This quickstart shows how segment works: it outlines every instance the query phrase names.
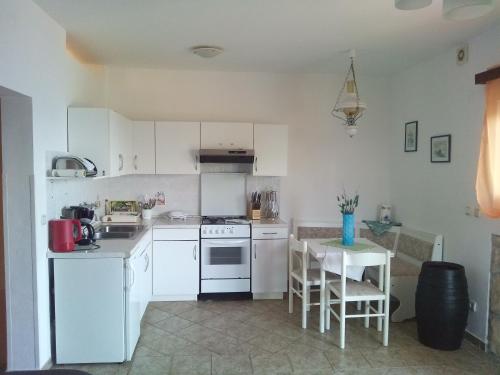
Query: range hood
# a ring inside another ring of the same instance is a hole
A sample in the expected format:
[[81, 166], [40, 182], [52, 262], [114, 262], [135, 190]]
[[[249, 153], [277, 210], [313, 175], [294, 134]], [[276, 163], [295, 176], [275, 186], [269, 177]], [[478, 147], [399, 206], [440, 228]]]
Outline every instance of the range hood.
[[244, 149], [200, 149], [199, 154], [199, 159], [200, 163], [230, 163], [249, 164], [253, 164], [254, 160], [254, 150]]

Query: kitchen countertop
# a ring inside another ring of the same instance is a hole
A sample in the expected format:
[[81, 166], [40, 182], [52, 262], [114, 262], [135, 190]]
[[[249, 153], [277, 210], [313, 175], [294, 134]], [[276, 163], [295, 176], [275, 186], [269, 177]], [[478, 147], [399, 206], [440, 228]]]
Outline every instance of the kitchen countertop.
[[54, 252], [50, 250], [47, 251], [47, 257], [57, 259], [68, 259], [91, 258], [129, 258], [133, 256], [137, 250], [142, 247], [142, 243], [146, 246], [148, 241], [152, 241], [152, 224], [154, 220], [149, 222], [144, 220], [141, 224], [147, 227], [133, 239], [111, 239], [97, 240], [96, 243], [101, 248], [93, 250], [77, 250], [70, 252]]
[[288, 224], [284, 221], [279, 218], [275, 219], [270, 219], [252, 220], [251, 222], [253, 227], [271, 227], [288, 228]]
[[[201, 222], [201, 217], [189, 217], [185, 220], [174, 220], [164, 217], [158, 217], [151, 220], [143, 221], [139, 223], [147, 227], [133, 239], [111, 239], [99, 240], [95, 243], [101, 248], [93, 250], [81, 250], [69, 252], [57, 252], [47, 251], [47, 257], [57, 259], [101, 258], [130, 258], [141, 248], [146, 245], [148, 241], [152, 241], [152, 228], [165, 229], [196, 229], [200, 228]], [[288, 224], [280, 219], [264, 219], [260, 220], [251, 220], [252, 227], [277, 227], [288, 228]]]

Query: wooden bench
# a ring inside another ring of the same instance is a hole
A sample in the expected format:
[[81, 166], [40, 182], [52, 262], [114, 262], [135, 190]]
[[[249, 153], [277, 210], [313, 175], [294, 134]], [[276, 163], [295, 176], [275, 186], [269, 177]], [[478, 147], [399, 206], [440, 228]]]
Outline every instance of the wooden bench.
[[[399, 305], [391, 315], [391, 321], [398, 322], [415, 317], [415, 293], [421, 266], [424, 261], [432, 260], [437, 261], [442, 260], [443, 254], [442, 246], [443, 242], [443, 236], [419, 231], [404, 227], [394, 227], [389, 231], [380, 236], [376, 236], [365, 224], [360, 224], [356, 229], [356, 236], [367, 238], [385, 248], [395, 251], [396, 255], [391, 262], [391, 295], [399, 299]], [[325, 238], [342, 237], [341, 225], [322, 223], [305, 224], [301, 223], [296, 226], [295, 232], [299, 239], [306, 238]], [[364, 276], [378, 284], [378, 271], [367, 268]]]

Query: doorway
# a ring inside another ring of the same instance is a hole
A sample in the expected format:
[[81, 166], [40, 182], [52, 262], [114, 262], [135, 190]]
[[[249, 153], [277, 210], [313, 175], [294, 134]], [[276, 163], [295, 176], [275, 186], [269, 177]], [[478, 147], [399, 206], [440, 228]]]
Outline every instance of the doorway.
[[33, 146], [33, 111], [31, 98], [0, 86], [0, 169], [1, 173], [0, 184], [2, 195], [0, 201], [0, 358], [0, 365], [8, 370], [26, 370], [38, 368], [38, 344], [37, 331], [35, 247], [33, 241], [34, 223], [33, 206], [34, 186], [33, 181], [34, 169]]

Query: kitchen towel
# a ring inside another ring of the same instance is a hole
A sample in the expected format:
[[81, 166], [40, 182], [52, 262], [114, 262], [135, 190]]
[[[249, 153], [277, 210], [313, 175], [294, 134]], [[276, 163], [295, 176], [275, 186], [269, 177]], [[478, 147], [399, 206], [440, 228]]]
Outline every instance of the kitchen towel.
[[380, 236], [391, 229], [394, 226], [401, 226], [401, 223], [394, 222], [388, 223], [390, 224], [381, 223], [377, 221], [371, 220], [363, 220], [363, 224], [364, 222], [368, 227], [376, 236]]

